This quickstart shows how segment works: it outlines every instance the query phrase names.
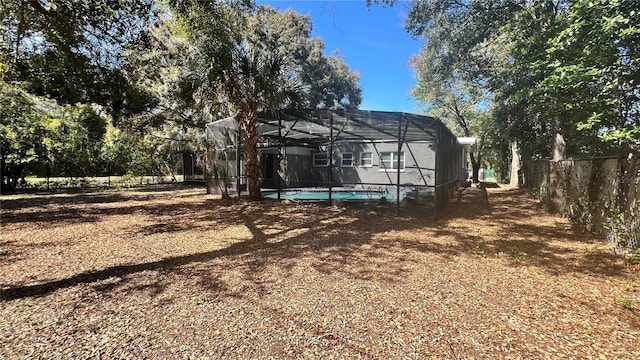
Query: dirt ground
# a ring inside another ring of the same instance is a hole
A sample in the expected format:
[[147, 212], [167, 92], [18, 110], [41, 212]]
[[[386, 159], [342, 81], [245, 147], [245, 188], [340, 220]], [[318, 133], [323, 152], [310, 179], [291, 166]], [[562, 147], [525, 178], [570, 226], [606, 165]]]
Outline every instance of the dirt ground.
[[2, 196], [0, 247], [0, 359], [31, 358], [226, 358], [418, 358], [575, 358], [640, 359], [640, 268], [612, 254], [598, 238], [576, 232], [566, 219], [547, 214], [537, 202], [512, 189], [467, 189], [437, 222], [406, 208], [403, 215], [310, 204], [283, 204], [276, 202], [222, 201], [195, 188], [174, 187], [121, 192]]

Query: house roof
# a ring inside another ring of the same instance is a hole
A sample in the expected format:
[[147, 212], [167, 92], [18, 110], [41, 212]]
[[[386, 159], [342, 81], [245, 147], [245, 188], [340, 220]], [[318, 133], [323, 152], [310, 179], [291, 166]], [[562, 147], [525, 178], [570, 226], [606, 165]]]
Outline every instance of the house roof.
[[[258, 117], [258, 132], [266, 142], [279, 143], [280, 135], [285, 145], [316, 146], [328, 144], [331, 138], [335, 141], [375, 142], [390, 141], [398, 141], [399, 129], [401, 138], [405, 141], [433, 141], [438, 136], [438, 132], [444, 132], [451, 137], [455, 138], [444, 124], [437, 118], [409, 113], [361, 110], [346, 111], [338, 110], [320, 109], [318, 110], [288, 110], [280, 112], [279, 118], [263, 114]], [[234, 118], [228, 118], [208, 124], [206, 129], [216, 136], [218, 142], [229, 144], [236, 142], [233, 138], [237, 128], [237, 123]]]
[[474, 137], [458, 137], [457, 139], [460, 144], [469, 152], [475, 152], [477, 149], [477, 145], [476, 138]]
[[362, 110], [346, 111], [322, 109], [324, 110], [296, 110], [281, 112], [280, 120], [263, 116], [259, 117], [259, 133], [265, 138], [279, 139], [279, 132], [286, 142], [298, 142], [304, 144], [315, 145], [328, 143], [331, 136], [336, 141], [362, 141], [366, 142], [381, 141], [397, 141], [400, 126], [400, 137], [407, 141], [431, 141], [437, 137], [438, 127], [446, 128], [439, 119], [427, 116], [397, 112], [374, 111]]

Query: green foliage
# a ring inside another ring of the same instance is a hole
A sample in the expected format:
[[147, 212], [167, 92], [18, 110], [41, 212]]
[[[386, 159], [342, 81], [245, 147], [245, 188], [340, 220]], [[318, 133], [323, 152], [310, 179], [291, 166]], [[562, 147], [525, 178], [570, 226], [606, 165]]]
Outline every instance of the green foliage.
[[127, 145], [130, 143], [121, 130], [117, 128], [109, 121], [105, 130], [105, 135], [101, 150], [101, 158], [105, 168], [105, 173], [108, 175], [121, 175], [127, 173], [127, 168], [126, 164], [130, 163], [129, 148]]
[[509, 142], [517, 133], [513, 126], [514, 119], [510, 116], [501, 115], [497, 103], [500, 83], [511, 67], [507, 64], [509, 55], [505, 37], [500, 35], [499, 30], [509, 19], [509, 7], [486, 1], [476, 1], [461, 3], [436, 0], [416, 2], [410, 10], [405, 27], [411, 35], [425, 39], [425, 43], [420, 53], [411, 59], [417, 82], [412, 94], [419, 100], [427, 104], [429, 111], [443, 117], [449, 126], [460, 135], [477, 137], [478, 152], [473, 155], [474, 178], [482, 162], [500, 166], [501, 173], [505, 174], [509, 155]]
[[48, 132], [46, 126], [50, 119], [42, 110], [51, 104], [51, 102], [38, 102], [42, 100], [32, 96], [24, 90], [21, 86], [13, 85], [0, 81], [0, 169], [2, 180], [2, 190], [15, 188], [25, 169], [28, 165], [37, 163], [41, 159], [44, 152], [43, 146]]
[[79, 104], [61, 107], [54, 102], [45, 98], [33, 96], [19, 86], [1, 82], [2, 88], [0, 95], [0, 134], [3, 190], [15, 188], [18, 180], [24, 176], [26, 171], [37, 172], [44, 167], [49, 171], [68, 176], [86, 176], [93, 173], [98, 167], [102, 143], [106, 128], [106, 119], [98, 114], [91, 106]]
[[302, 105], [309, 108], [325, 107], [330, 108], [357, 108], [361, 101], [361, 91], [358, 85], [359, 77], [343, 62], [338, 52], [328, 57], [324, 55], [324, 43], [321, 38], [310, 38], [312, 25], [308, 16], [304, 16], [288, 9], [284, 14], [269, 6], [261, 6], [248, 20], [249, 31], [247, 37], [252, 45], [278, 57], [282, 63], [282, 67], [285, 72], [293, 75], [292, 81], [304, 86], [305, 98]]
[[206, 300], [206, 296], [204, 294], [200, 294], [195, 296], [192, 298], [192, 304], [195, 306], [200, 306], [205, 304], [207, 299]]
[[[621, 139], [633, 143], [632, 135], [637, 121], [636, 86], [626, 74], [638, 74], [637, 62], [626, 56], [637, 52], [637, 39], [631, 39], [627, 42], [621, 37], [611, 32], [606, 20], [606, 12], [633, 13], [627, 2], [626, 9], [618, 2], [603, 2], [573, 1], [564, 6], [549, 9], [534, 7], [504, 28], [515, 45], [515, 63], [520, 75], [515, 77], [514, 85], [504, 93], [506, 112], [525, 114], [519, 120], [544, 138], [550, 138], [557, 130], [569, 139], [567, 153], [574, 156], [590, 156], [614, 153]], [[526, 147], [531, 156], [545, 156], [546, 146], [535, 145]], [[547, 20], [540, 22], [540, 16]]]
[[264, 111], [275, 115], [281, 108], [307, 107], [357, 107], [361, 100], [358, 79], [338, 57], [327, 57], [323, 55], [324, 45], [320, 39], [309, 39], [311, 27], [308, 18], [290, 11], [281, 13], [270, 7], [245, 7], [246, 3], [190, 2], [177, 1], [172, 3], [180, 31], [193, 46], [193, 56], [187, 60], [189, 71], [188, 76], [183, 76], [177, 88], [185, 91], [175, 93], [180, 102], [195, 110], [200, 118], [236, 116], [240, 126], [240, 133], [244, 147], [250, 198], [260, 199], [260, 190], [256, 146], [258, 142], [257, 115]]
[[474, 181], [478, 182], [478, 172], [483, 163], [487, 164], [486, 160], [490, 161], [489, 166], [500, 165], [506, 169], [506, 163], [504, 159], [508, 157], [508, 143], [509, 139], [503, 132], [498, 130], [497, 123], [491, 113], [492, 111], [491, 105], [493, 100], [490, 92], [480, 86], [471, 83], [465, 80], [460, 70], [454, 70], [453, 74], [435, 73], [422, 56], [418, 55], [412, 60], [417, 80], [417, 84], [412, 91], [413, 96], [425, 105], [427, 111], [432, 115], [439, 116], [457, 136], [475, 137], [477, 146], [476, 151], [470, 155]]
[[640, 147], [640, 112], [638, 96], [640, 73], [640, 15], [636, 1], [590, 1], [580, 0], [571, 6], [566, 17], [566, 24], [558, 34], [550, 40], [545, 63], [551, 72], [543, 82], [543, 90], [548, 91], [555, 89], [569, 93], [575, 98], [565, 106], [568, 111], [577, 112], [581, 116], [573, 121], [580, 131], [595, 134], [604, 140], [616, 143], [624, 141]]
[[[172, 29], [174, 33], [179, 30], [193, 46], [193, 57], [189, 66], [193, 72], [183, 93], [185, 101], [204, 102], [210, 111], [233, 114], [234, 110], [226, 108], [227, 100], [236, 101], [239, 94], [238, 84], [246, 87], [247, 95], [257, 101], [259, 111], [270, 111], [287, 107], [332, 107], [357, 108], [361, 101], [361, 91], [358, 85], [359, 77], [344, 64], [337, 53], [329, 57], [324, 55], [324, 42], [319, 38], [310, 38], [311, 24], [308, 17], [289, 10], [282, 13], [269, 6], [261, 6], [249, 11], [220, 4], [204, 5], [197, 3], [177, 13], [180, 29]], [[235, 103], [235, 111], [240, 110], [240, 105]]]
[[615, 298], [615, 305], [621, 308], [630, 310], [634, 309], [633, 299], [622, 295]]
[[59, 118], [55, 118], [48, 125], [50, 135], [45, 143], [47, 153], [53, 166], [59, 169], [58, 174], [65, 176], [80, 177], [94, 175], [99, 163], [102, 144], [107, 122], [105, 118], [97, 114], [91, 106], [79, 104], [74, 106], [68, 105], [62, 109]]
[[635, 290], [638, 286], [638, 284], [634, 281], [627, 281], [623, 287], [623, 291], [631, 291]]
[[29, 174], [75, 176], [128, 173], [132, 176], [172, 172], [174, 165], [172, 155], [180, 151], [196, 149], [197, 132], [208, 122], [238, 113], [251, 124], [259, 112], [275, 112], [284, 107], [357, 107], [362, 99], [357, 73], [351, 71], [338, 55], [325, 56], [322, 39], [310, 39], [311, 25], [308, 18], [290, 11], [281, 13], [270, 7], [258, 7], [251, 1], [134, 0], [116, 1], [101, 0], [81, 1], [64, 0], [54, 2], [9, 0], [0, 2], [0, 96], [0, 131], [3, 189], [14, 188], [21, 177]]
[[106, 111], [117, 121], [147, 111], [155, 102], [141, 84], [133, 83], [128, 75], [131, 66], [123, 56], [126, 48], [139, 42], [141, 32], [149, 22], [157, 8], [154, 1], [108, 1], [104, 0], [82, 1], [63, 0], [54, 2], [9, 0], [0, 2], [0, 70], [2, 113], [2, 190], [16, 188], [18, 179], [26, 174], [78, 176], [96, 175], [102, 172], [103, 139], [107, 121], [103, 115]]
[[135, 110], [140, 100], [141, 89], [134, 89], [123, 75], [121, 69], [124, 64], [122, 56], [125, 46], [136, 41], [140, 32], [153, 16], [154, 2], [150, 0], [140, 1], [136, 0], [114, 1], [103, 0], [81, 1], [65, 0], [52, 2], [9, 0], [0, 3], [0, 10], [3, 20], [0, 24], [0, 44], [7, 44], [0, 49], [0, 63], [9, 70], [3, 73], [5, 81], [24, 81], [26, 90], [39, 95], [45, 95], [66, 104], [84, 103], [91, 102], [103, 105], [115, 116]]
[[[409, 33], [425, 40], [423, 50], [412, 59], [418, 83], [413, 95], [437, 108], [453, 115], [454, 123], [467, 130], [466, 134], [487, 134], [486, 143], [491, 145], [494, 159], [503, 165], [508, 141], [516, 141], [526, 166], [533, 166], [529, 160], [539, 158], [587, 157], [624, 154], [637, 151], [640, 145], [640, 17], [637, 1], [597, 1], [583, 0], [527, 1], [511, 0], [505, 1], [471, 0], [467, 1], [426, 0], [413, 3], [407, 18], [406, 28]], [[602, 230], [603, 221], [611, 243], [617, 247], [634, 248], [637, 244], [636, 209], [625, 206], [629, 179], [620, 166], [617, 185], [603, 183], [604, 176], [598, 164], [594, 164], [588, 182], [565, 175], [563, 202], [556, 196], [560, 190], [553, 184], [543, 192], [550, 195], [554, 208], [563, 208], [579, 226], [595, 230]], [[489, 121], [471, 115], [476, 108], [475, 99], [483, 91], [487, 92], [485, 108]], [[528, 170], [528, 183], [535, 184], [538, 174]], [[561, 176], [562, 163], [553, 162], [554, 174]], [[609, 186], [619, 199], [612, 199], [604, 193]]]
[[[524, 159], [549, 156], [551, 139], [560, 132], [567, 141], [567, 154], [573, 156], [611, 154], [621, 141], [637, 148], [640, 133], [638, 115], [638, 48], [640, 32], [637, 3], [632, 1], [561, 1], [529, 2], [513, 0], [500, 2], [481, 0], [454, 2], [443, 0], [416, 1], [409, 12], [406, 27], [411, 35], [425, 39], [425, 46], [413, 61], [418, 83], [416, 97], [429, 99], [429, 86], [458, 78], [471, 85], [488, 91], [495, 106], [489, 106], [495, 123], [501, 131], [490, 133], [519, 140]], [[504, 140], [494, 139], [493, 143], [504, 144]]]
[[194, 95], [194, 89], [197, 84], [190, 68], [190, 64], [196, 51], [195, 47], [189, 43], [182, 24], [171, 20], [169, 13], [162, 13], [153, 25], [146, 28], [142, 34], [140, 41], [127, 48], [125, 55], [128, 64], [124, 69], [127, 77], [131, 79], [136, 88], [144, 88], [147, 95], [154, 99], [153, 106], [149, 110], [129, 117], [124, 121], [116, 121], [118, 126], [135, 131], [139, 131], [144, 128], [158, 128], [165, 125], [192, 127], [203, 127], [205, 123], [212, 120], [201, 113], [197, 113]]
[[372, 5], [377, 4], [381, 4], [383, 7], [392, 6], [399, 0], [366, 0], [367, 7], [370, 8]]

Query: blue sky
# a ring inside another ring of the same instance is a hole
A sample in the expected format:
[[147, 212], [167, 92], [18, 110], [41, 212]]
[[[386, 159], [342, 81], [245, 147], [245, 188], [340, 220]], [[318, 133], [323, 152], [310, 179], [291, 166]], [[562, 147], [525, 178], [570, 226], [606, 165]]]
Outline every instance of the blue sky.
[[268, 4], [282, 11], [290, 8], [299, 13], [310, 16], [313, 24], [312, 36], [324, 39], [327, 55], [331, 54], [334, 50], [338, 50], [345, 63], [360, 74], [360, 82], [363, 92], [363, 100], [360, 108], [368, 110], [419, 112], [415, 100], [408, 94], [415, 83], [412, 71], [408, 64], [410, 57], [418, 53], [421, 47], [421, 41], [412, 39], [403, 29], [404, 17], [408, 9], [408, 3], [400, 2], [392, 7], [383, 8], [379, 5], [373, 5], [369, 11], [364, 1], [327, 0], [323, 1], [291, 1], [267, 0], [258, 2], [258, 4]]

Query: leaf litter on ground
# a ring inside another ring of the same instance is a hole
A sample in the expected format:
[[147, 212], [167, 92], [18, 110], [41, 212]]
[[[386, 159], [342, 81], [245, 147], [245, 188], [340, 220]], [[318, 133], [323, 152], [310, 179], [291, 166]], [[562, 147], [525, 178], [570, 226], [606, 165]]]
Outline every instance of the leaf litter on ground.
[[316, 204], [222, 200], [191, 187], [172, 187], [165, 189], [95, 193], [4, 195], [2, 199], [0, 254], [0, 358], [428, 358], [545, 358], [562, 356], [576, 358], [639, 358], [640, 298], [638, 268], [603, 249], [598, 238], [575, 230], [567, 220], [548, 213], [535, 201], [514, 189], [465, 189], [437, 221], [420, 213], [426, 209], [407, 207], [399, 217], [391, 212]]

